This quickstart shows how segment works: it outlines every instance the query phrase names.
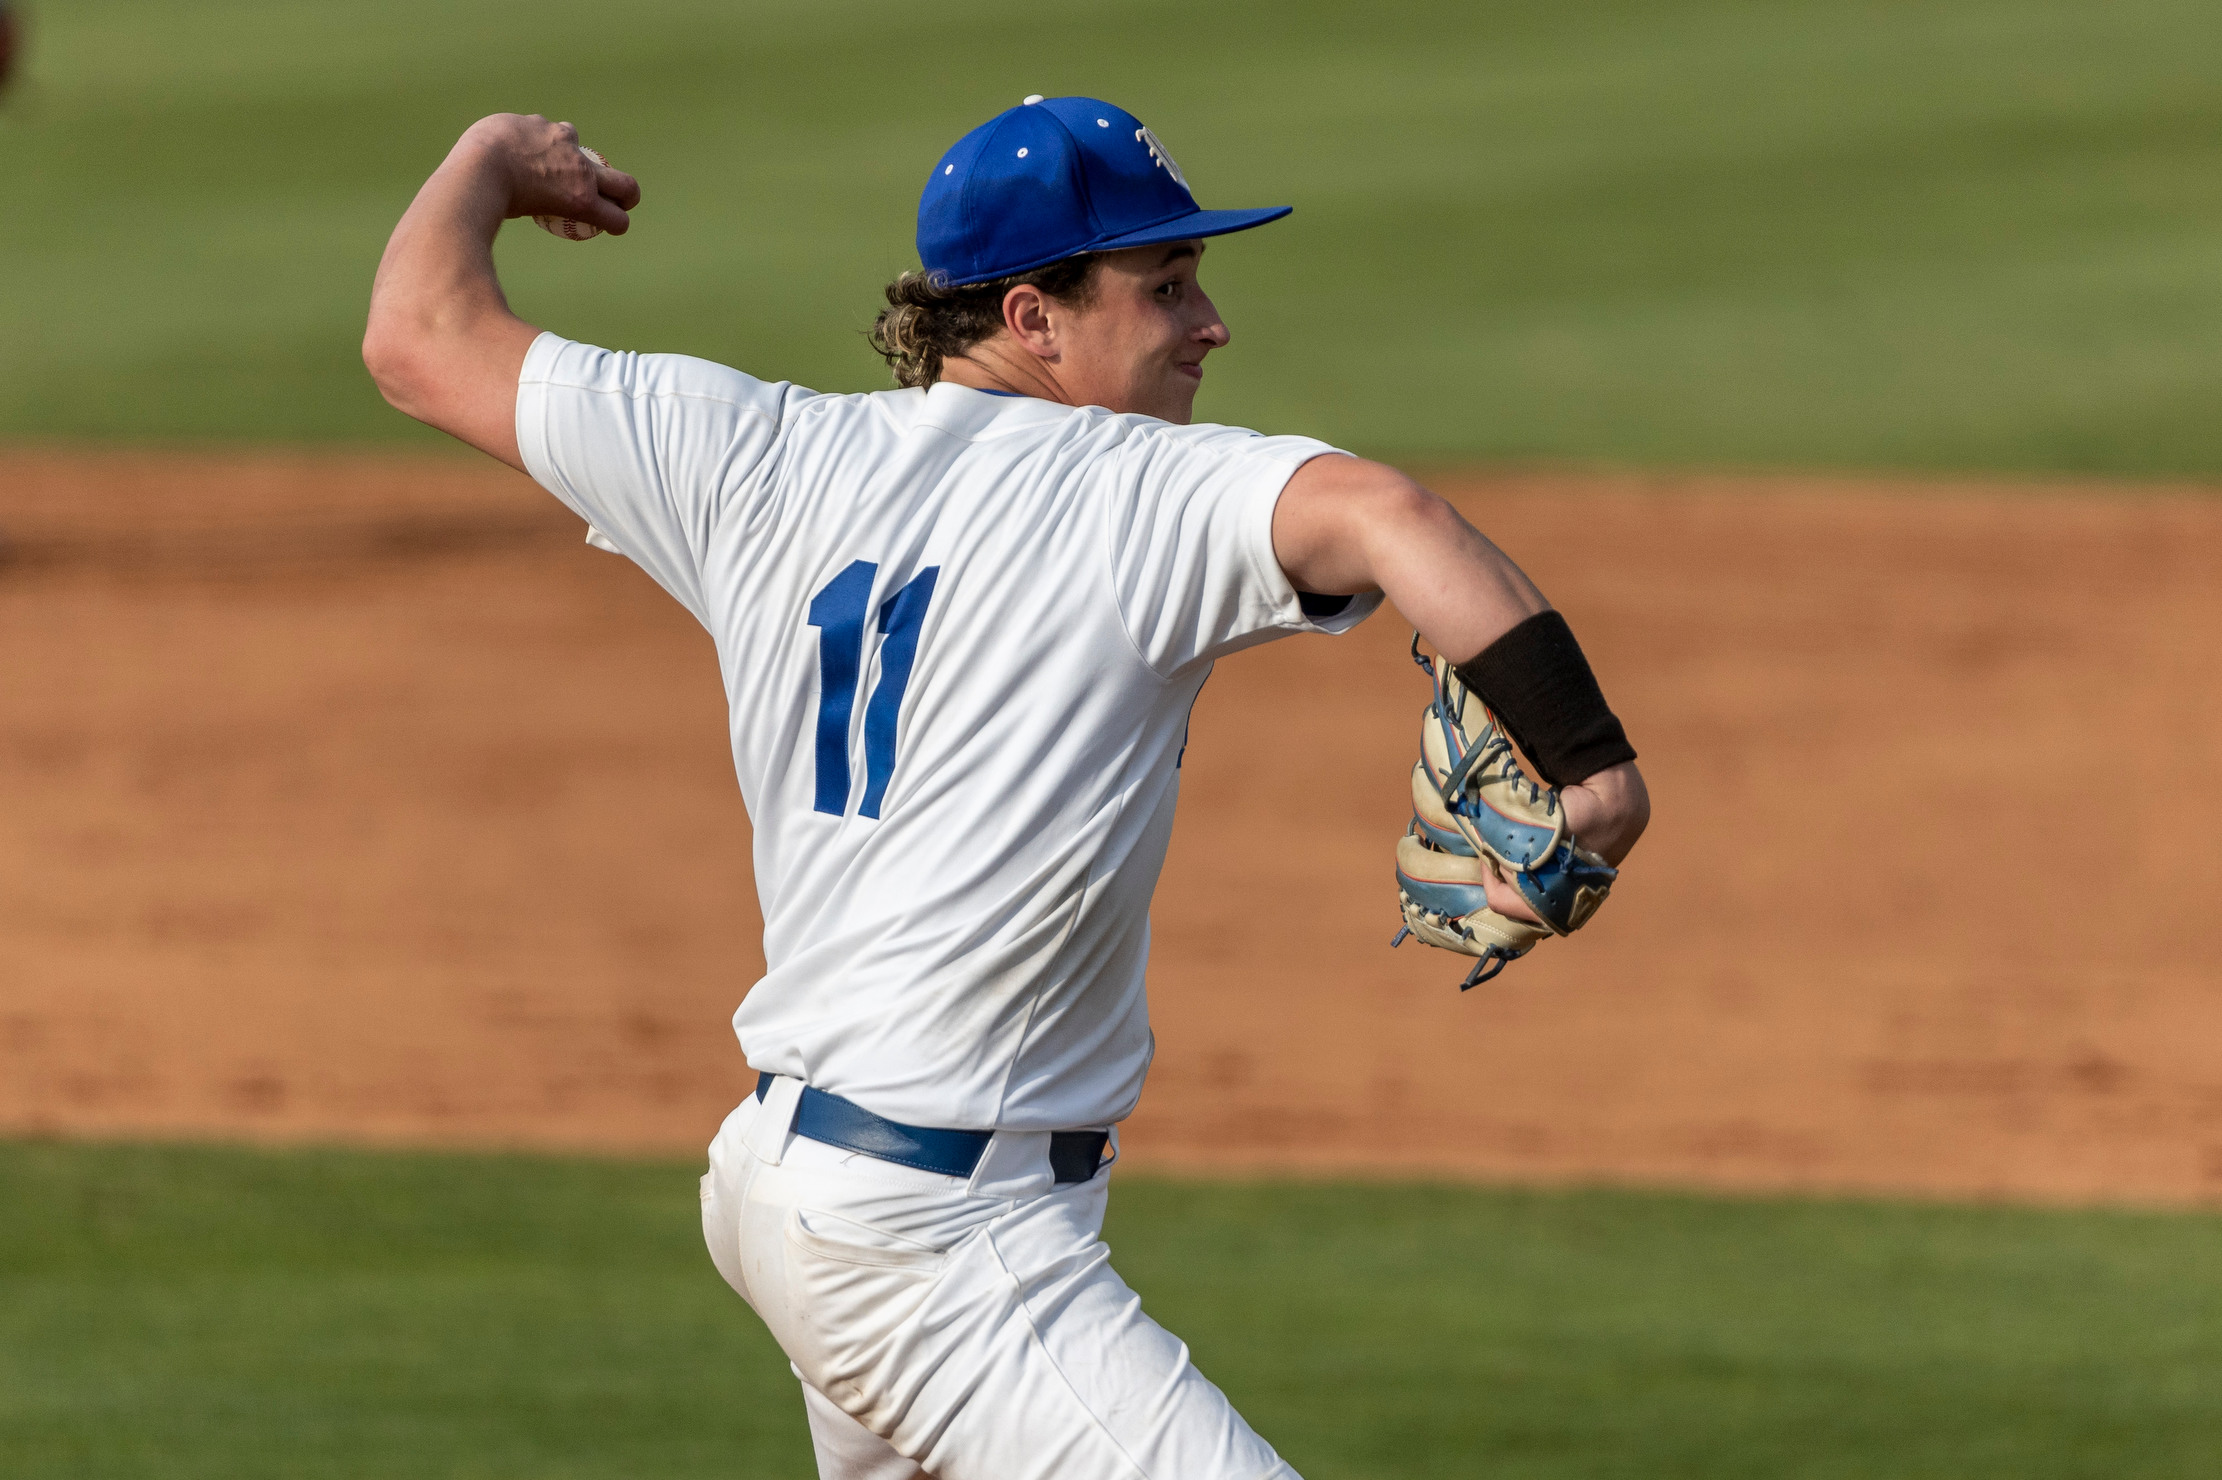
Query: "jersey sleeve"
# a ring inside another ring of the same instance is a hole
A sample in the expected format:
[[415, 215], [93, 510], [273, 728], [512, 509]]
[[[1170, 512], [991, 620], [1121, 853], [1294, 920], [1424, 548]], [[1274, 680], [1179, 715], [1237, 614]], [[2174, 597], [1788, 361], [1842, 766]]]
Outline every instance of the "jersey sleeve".
[[518, 386], [516, 426], [522, 460], [531, 476], [589, 523], [588, 542], [630, 557], [696, 616], [705, 619], [701, 570], [711, 531], [733, 503], [749, 499], [795, 399], [810, 394], [785, 384], [764, 383], [728, 367], [686, 356], [613, 352], [542, 333], [528, 351]]
[[1302, 437], [1269, 437], [1225, 427], [1164, 428], [1133, 438], [1122, 451], [1109, 531], [1113, 590], [1127, 634], [1146, 663], [1161, 675], [1294, 632], [1347, 632], [1381, 604], [1381, 593], [1323, 599], [1299, 594], [1282, 570], [1272, 546], [1272, 516], [1281, 492], [1298, 468], [1319, 455], [1343, 455], [1327, 444]]

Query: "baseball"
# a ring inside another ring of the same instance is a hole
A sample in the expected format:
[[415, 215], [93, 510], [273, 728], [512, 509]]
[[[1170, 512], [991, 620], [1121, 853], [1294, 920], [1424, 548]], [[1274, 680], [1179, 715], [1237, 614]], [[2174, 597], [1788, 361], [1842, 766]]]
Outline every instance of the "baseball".
[[[536, 224], [550, 233], [571, 241], [583, 241], [602, 234], [602, 229], [590, 223], [553, 215], [537, 215], [532, 218]], [[607, 162], [596, 150], [580, 144], [579, 151], [597, 166], [607, 167]]]

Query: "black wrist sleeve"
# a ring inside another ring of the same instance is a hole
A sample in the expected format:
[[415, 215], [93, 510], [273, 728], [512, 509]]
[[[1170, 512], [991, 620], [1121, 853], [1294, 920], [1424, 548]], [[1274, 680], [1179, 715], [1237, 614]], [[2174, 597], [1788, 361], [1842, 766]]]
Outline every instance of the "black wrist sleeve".
[[1525, 619], [1475, 657], [1453, 669], [1462, 682], [1485, 702], [1545, 781], [1555, 787], [1571, 785], [1636, 756], [1619, 721], [1608, 707], [1590, 667], [1564, 618], [1555, 609]]

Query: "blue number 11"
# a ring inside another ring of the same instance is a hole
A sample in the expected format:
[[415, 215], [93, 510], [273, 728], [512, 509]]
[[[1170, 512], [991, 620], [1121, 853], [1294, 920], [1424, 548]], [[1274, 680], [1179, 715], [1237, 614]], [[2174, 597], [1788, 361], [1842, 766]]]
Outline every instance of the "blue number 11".
[[[858, 559], [815, 594], [808, 610], [808, 625], [818, 628], [820, 693], [816, 735], [815, 811], [839, 816], [845, 814], [851, 789], [849, 746], [853, 708], [862, 665], [864, 628], [878, 566]], [[940, 569], [929, 566], [880, 605], [877, 627], [882, 636], [880, 678], [867, 705], [864, 723], [867, 778], [859, 815], [877, 819], [894, 766], [897, 722], [914, 665], [919, 635]]]

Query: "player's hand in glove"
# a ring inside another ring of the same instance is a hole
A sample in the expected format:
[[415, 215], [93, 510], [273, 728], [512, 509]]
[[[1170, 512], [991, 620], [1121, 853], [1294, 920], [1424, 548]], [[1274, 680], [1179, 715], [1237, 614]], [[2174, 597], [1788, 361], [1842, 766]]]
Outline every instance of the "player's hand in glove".
[[[1477, 959], [1466, 985], [1485, 979], [1550, 935], [1568, 933], [1588, 920], [1614, 883], [1615, 869], [1645, 830], [1651, 807], [1634, 751], [1564, 618], [1507, 555], [1446, 502], [1394, 469], [1348, 457], [1317, 457], [1301, 466], [1284, 487], [1273, 516], [1274, 554], [1296, 591], [1326, 594], [1382, 591], [1439, 652], [1473, 654], [1462, 661], [1420, 659], [1434, 686], [1414, 788], [1414, 820], [1396, 856], [1406, 934]], [[1514, 747], [1535, 778], [1522, 772]]]
[[1604, 857], [1577, 842], [1560, 790], [1532, 780], [1521, 768], [1502, 724], [1445, 659], [1420, 656], [1415, 638], [1414, 659], [1431, 677], [1434, 692], [1422, 722], [1421, 756], [1411, 775], [1414, 818], [1397, 846], [1396, 864], [1404, 926], [1396, 941], [1408, 933], [1426, 943], [1477, 958], [1461, 989], [1489, 980], [1541, 941], [1580, 929], [1608, 897], [1617, 873]]

